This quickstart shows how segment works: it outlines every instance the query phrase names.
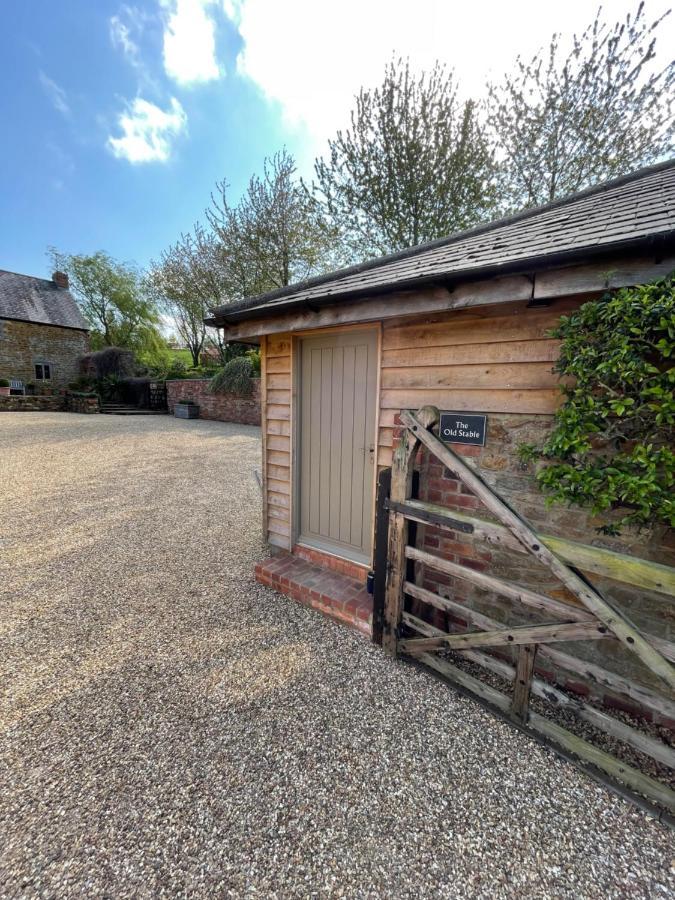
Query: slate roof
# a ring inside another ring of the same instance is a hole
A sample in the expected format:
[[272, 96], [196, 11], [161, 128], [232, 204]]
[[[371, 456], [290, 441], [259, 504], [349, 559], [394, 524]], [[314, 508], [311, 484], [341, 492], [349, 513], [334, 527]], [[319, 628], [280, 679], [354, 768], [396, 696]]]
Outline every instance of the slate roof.
[[558, 201], [427, 244], [272, 292], [217, 308], [208, 323], [223, 324], [280, 313], [292, 307], [321, 305], [428, 284], [444, 284], [526, 270], [528, 266], [557, 265], [573, 260], [594, 258], [610, 251], [648, 246], [675, 240], [675, 163], [674, 159], [605, 183]]
[[0, 270], [0, 318], [14, 319], [36, 323], [54, 325], [88, 331], [89, 325], [83, 316], [69, 290], [59, 287], [51, 280]]

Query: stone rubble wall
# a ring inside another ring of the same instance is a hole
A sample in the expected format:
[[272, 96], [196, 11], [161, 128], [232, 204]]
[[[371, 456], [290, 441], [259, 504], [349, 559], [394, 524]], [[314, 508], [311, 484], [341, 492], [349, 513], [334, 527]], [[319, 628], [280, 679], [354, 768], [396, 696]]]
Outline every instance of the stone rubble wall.
[[19, 379], [26, 384], [35, 383], [35, 363], [48, 362], [51, 369], [51, 378], [48, 384], [54, 388], [64, 388], [79, 376], [79, 359], [89, 350], [89, 337], [87, 332], [69, 328], [11, 320], [0, 319], [0, 378]]
[[64, 407], [64, 399], [62, 395], [8, 396], [3, 396], [0, 396], [0, 412], [5, 411], [50, 411], [61, 411]]
[[57, 394], [26, 396], [15, 395], [11, 396], [0, 396], [0, 411], [21, 412], [43, 412], [66, 411], [87, 414], [100, 412], [98, 397], [80, 397], [67, 393]]

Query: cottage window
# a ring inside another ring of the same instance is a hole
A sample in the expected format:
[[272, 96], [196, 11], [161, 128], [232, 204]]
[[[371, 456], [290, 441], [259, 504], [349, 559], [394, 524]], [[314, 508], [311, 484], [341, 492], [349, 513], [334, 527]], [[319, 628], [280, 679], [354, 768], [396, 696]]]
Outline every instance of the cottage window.
[[51, 380], [51, 367], [49, 363], [36, 363], [35, 366], [35, 376], [36, 380]]

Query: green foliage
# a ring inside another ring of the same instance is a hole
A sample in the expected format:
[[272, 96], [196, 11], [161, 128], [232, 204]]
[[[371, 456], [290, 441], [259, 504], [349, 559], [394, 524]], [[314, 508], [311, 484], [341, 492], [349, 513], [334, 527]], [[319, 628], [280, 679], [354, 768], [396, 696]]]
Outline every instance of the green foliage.
[[213, 393], [233, 393], [245, 396], [251, 395], [253, 389], [254, 365], [251, 359], [247, 356], [241, 356], [233, 359], [229, 362], [212, 378], [209, 389]]
[[156, 335], [148, 335], [149, 339], [145, 347], [137, 350], [136, 355], [140, 367], [145, 369], [150, 372], [157, 371], [162, 371], [168, 369], [171, 364], [171, 359], [170, 352], [161, 334], [157, 333]]
[[250, 348], [249, 345], [237, 342], [223, 340], [223, 336], [220, 329], [216, 329], [215, 336], [207, 335], [207, 339], [205, 345], [208, 349], [217, 353], [219, 360], [217, 367], [221, 367], [235, 357], [246, 355]]
[[115, 374], [110, 374], [97, 379], [96, 384], [96, 392], [102, 401], [113, 401], [119, 399], [120, 386], [124, 380], [123, 377]]
[[73, 392], [82, 392], [86, 393], [95, 392], [97, 380], [96, 377], [87, 375], [80, 375], [73, 381], [68, 384], [68, 388]]
[[387, 65], [382, 84], [373, 90], [362, 88], [356, 98], [350, 126], [329, 141], [329, 158], [315, 161], [316, 193], [328, 218], [336, 224], [355, 259], [392, 252], [440, 238], [488, 219], [496, 204], [494, 154], [482, 123], [478, 106], [473, 100], [460, 101], [453, 75], [437, 62], [431, 71], [415, 75], [406, 60], [398, 59]]
[[187, 349], [170, 349], [169, 352], [170, 363], [172, 366], [176, 364], [181, 364], [186, 368], [192, 364], [192, 357], [190, 351]]
[[259, 350], [250, 349], [244, 355], [251, 361], [253, 374], [254, 377], [259, 377], [261, 373], [261, 355]]
[[5, 388], [10, 386], [10, 382], [8, 379], [4, 378], [0, 378], [0, 387], [5, 387]]
[[604, 524], [603, 531], [616, 534], [623, 525], [653, 526], [662, 522], [675, 528], [675, 454], [672, 447], [675, 434], [675, 369], [671, 361], [675, 351], [675, 279], [673, 275], [648, 285], [621, 289], [596, 301], [584, 304], [576, 313], [563, 317], [551, 336], [562, 339], [560, 357], [555, 370], [570, 382], [563, 387], [565, 402], [556, 414], [556, 426], [543, 447], [523, 446], [520, 454], [525, 461], [541, 458], [546, 461], [537, 474], [539, 484], [553, 502], [564, 502], [590, 508], [596, 516], [616, 511], [620, 518]]
[[140, 272], [132, 266], [117, 261], [102, 251], [89, 255], [64, 254], [52, 249], [51, 256], [55, 267], [68, 274], [71, 290], [83, 314], [91, 326], [91, 346], [94, 351], [113, 345], [134, 351], [139, 360], [154, 359], [166, 348], [166, 343], [159, 329], [160, 321], [158, 310], [147, 289], [146, 281]]

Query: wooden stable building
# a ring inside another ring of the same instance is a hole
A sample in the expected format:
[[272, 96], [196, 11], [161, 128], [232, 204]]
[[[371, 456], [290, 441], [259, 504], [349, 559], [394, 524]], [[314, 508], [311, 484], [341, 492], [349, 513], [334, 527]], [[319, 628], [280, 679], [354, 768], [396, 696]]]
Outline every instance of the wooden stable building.
[[[380, 634], [384, 585], [394, 564], [387, 528], [386, 484], [396, 445], [409, 433], [400, 417], [430, 405], [445, 414], [444, 445], [538, 533], [559, 559], [576, 566], [673, 659], [673, 533], [603, 538], [583, 511], [546, 506], [532, 474], [519, 460], [518, 446], [544, 438], [562, 396], [552, 368], [559, 346], [548, 334], [560, 317], [612, 288], [647, 282], [675, 270], [675, 160], [587, 190], [572, 197], [428, 244], [214, 310], [210, 323], [223, 329], [226, 340], [260, 343], [262, 357], [263, 521], [265, 538], [276, 552], [256, 570], [260, 580], [365, 631]], [[486, 629], [486, 622], [531, 624], [531, 610], [518, 614], [503, 593], [504, 576], [549, 599], [542, 607], [559, 613], [562, 602], [582, 603], [557, 572], [513, 551], [475, 488], [425, 447], [416, 448], [416, 473], [405, 495], [423, 507], [407, 536], [408, 582], [412, 564], [418, 587], [406, 583], [395, 630], [430, 635], [434, 629]], [[592, 699], [671, 725], [675, 724], [675, 702], [655, 700], [661, 677], [639, 655], [621, 654], [613, 641], [571, 641], [564, 654], [548, 643], [538, 656], [536, 672], [579, 697]], [[375, 618], [363, 583], [374, 568], [376, 586]], [[433, 504], [453, 511], [452, 527], [429, 514]], [[415, 618], [411, 610], [422, 598], [431, 604], [433, 615]], [[472, 575], [467, 585], [457, 567]]]

